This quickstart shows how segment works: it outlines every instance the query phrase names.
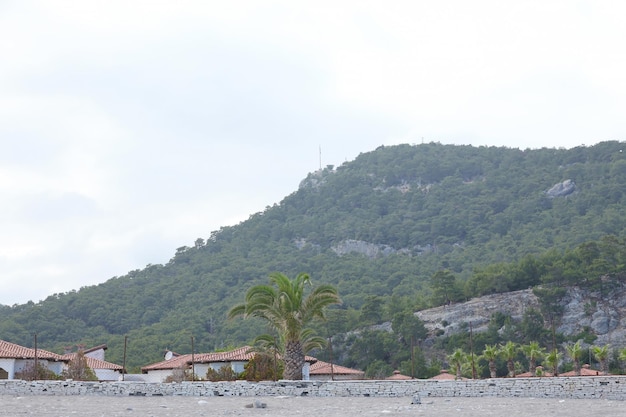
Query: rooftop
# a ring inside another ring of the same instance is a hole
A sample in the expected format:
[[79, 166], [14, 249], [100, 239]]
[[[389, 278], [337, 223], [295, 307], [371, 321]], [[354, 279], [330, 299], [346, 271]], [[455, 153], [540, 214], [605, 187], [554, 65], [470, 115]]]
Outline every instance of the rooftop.
[[0, 339], [0, 358], [19, 359], [36, 359], [34, 358], [40, 359], [58, 361], [62, 361], [64, 360], [62, 356], [42, 349], [34, 349], [25, 347], [9, 342]]

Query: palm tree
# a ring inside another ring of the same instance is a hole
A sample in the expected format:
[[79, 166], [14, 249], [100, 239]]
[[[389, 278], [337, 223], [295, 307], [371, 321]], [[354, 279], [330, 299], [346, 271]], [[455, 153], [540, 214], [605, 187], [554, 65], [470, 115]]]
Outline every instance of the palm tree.
[[600, 362], [600, 366], [602, 374], [605, 375], [607, 374], [607, 362], [609, 355], [609, 349], [610, 345], [607, 345], [601, 346], [592, 346], [591, 349], [594, 357]]
[[584, 352], [583, 351], [580, 341], [578, 341], [572, 345], [566, 345], [565, 348], [568, 355], [573, 361], [574, 369], [576, 376], [581, 376], [581, 368], [580, 361], [582, 358]]
[[546, 357], [546, 362], [551, 369], [554, 377], [558, 376], [558, 367], [561, 356], [561, 354], [555, 349], [549, 353]]
[[620, 349], [618, 359], [623, 362], [626, 361], [626, 348]]
[[541, 347], [538, 342], [533, 341], [526, 345], [520, 347], [521, 350], [527, 358], [529, 362], [529, 369], [531, 376], [536, 376], [536, 364], [537, 360], [541, 360], [545, 355], [545, 349]]
[[315, 319], [325, 319], [324, 311], [327, 306], [342, 303], [336, 289], [329, 285], [316, 286], [306, 298], [304, 294], [305, 285], [311, 285], [309, 274], [301, 273], [292, 280], [280, 273], [273, 273], [269, 276], [271, 285], [259, 285], [252, 287], [247, 291], [244, 303], [235, 306], [227, 313], [230, 319], [238, 316], [262, 318], [278, 333], [285, 366], [284, 379], [297, 380], [302, 379], [302, 369], [304, 365], [305, 354], [311, 347], [323, 345], [324, 340], [314, 335], [311, 329], [306, 326]]
[[490, 378], [496, 378], [496, 360], [499, 355], [499, 348], [495, 345], [486, 345], [483, 351], [482, 357], [488, 361], [490, 373]]
[[458, 347], [452, 354], [448, 356], [448, 361], [455, 369], [456, 374], [456, 379], [462, 379], [462, 367], [467, 360], [467, 356], [463, 350]]
[[509, 340], [505, 345], [501, 345], [500, 352], [507, 362], [508, 374], [509, 377], [515, 377], [515, 367], [514, 360], [518, 349], [515, 343]]

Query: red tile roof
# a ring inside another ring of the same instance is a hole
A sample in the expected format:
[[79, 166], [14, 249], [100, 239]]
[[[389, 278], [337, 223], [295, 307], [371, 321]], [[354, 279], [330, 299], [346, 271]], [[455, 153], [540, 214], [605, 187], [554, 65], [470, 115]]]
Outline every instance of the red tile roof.
[[349, 368], [334, 364], [332, 364], [332, 373], [331, 370], [331, 364], [323, 361], [318, 360], [310, 366], [309, 375], [329, 375], [333, 374], [340, 375], [357, 375], [364, 376], [364, 372], [359, 370]]
[[196, 354], [194, 359], [195, 363], [206, 363], [221, 362], [244, 361], [249, 361], [254, 357], [255, 353], [250, 346], [245, 346], [228, 352], [224, 352], [204, 353]]
[[[580, 376], [596, 376], [601, 375], [601, 372], [596, 370], [591, 369], [589, 365], [585, 363], [581, 368]], [[559, 376], [566, 377], [578, 376], [574, 370], [565, 373], [559, 374]]]
[[151, 370], [166, 370], [171, 369], [186, 368], [191, 364], [193, 359], [194, 363], [208, 363], [221, 362], [244, 361], [249, 361], [255, 354], [250, 346], [246, 346], [227, 352], [197, 353], [193, 355], [187, 354], [172, 357], [171, 359], [152, 364], [141, 368], [144, 373]]
[[187, 368], [188, 363], [191, 363], [192, 354], [184, 355], [174, 356], [173, 358], [152, 364], [146, 366], [141, 368], [142, 372], [145, 373], [151, 370], [167, 370], [183, 368]]
[[[0, 358], [23, 359], [35, 359], [35, 349], [25, 347], [12, 343], [0, 340]], [[37, 349], [37, 358], [47, 360], [60, 361], [64, 360], [61, 355], [41, 349]]]
[[[187, 368], [191, 365], [193, 357], [194, 363], [204, 363], [227, 362], [239, 361], [246, 362], [250, 360], [254, 357], [255, 353], [249, 345], [226, 352], [198, 353], [193, 355], [187, 354], [175, 356], [168, 360], [162, 361], [142, 367], [141, 369], [143, 373], [154, 370], [167, 370], [183, 368]], [[305, 356], [305, 361], [311, 363], [317, 362], [316, 358], [309, 356]]]
[[[99, 369], [122, 370], [123, 368], [122, 366], [109, 362], [101, 360], [87, 356], [84, 356], [86, 360], [87, 364], [92, 370]], [[77, 354], [76, 352], [72, 353], [66, 354], [62, 356], [65, 360], [69, 361], [75, 358]]]
[[401, 374], [400, 371], [396, 370], [393, 373], [393, 375], [386, 378], [384, 379], [389, 380], [409, 380], [413, 379], [412, 377], [405, 375]]

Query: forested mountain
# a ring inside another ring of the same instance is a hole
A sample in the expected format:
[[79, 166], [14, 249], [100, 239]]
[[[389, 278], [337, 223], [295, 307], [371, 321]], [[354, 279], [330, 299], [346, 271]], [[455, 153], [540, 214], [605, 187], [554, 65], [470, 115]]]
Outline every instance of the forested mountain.
[[269, 272], [279, 271], [293, 277], [300, 272], [309, 272], [314, 283], [329, 283], [337, 286], [344, 303], [331, 313], [331, 320], [322, 330], [330, 335], [389, 319], [402, 312], [492, 292], [503, 292], [551, 282], [578, 284], [580, 280], [594, 280], [606, 273], [622, 273], [626, 217], [626, 157], [622, 151], [626, 143], [613, 141], [585, 148], [528, 150], [432, 144], [380, 147], [336, 168], [331, 166], [308, 175], [293, 194], [236, 226], [224, 227], [179, 249], [165, 265], [150, 265], [103, 283], [67, 293], [52, 295], [42, 302], [0, 307], [0, 338], [30, 347], [35, 332], [42, 348], [61, 352], [64, 346], [108, 344], [107, 360], [121, 362], [124, 335], [129, 336], [128, 365], [132, 368], [160, 359], [164, 348], [189, 353], [191, 334], [195, 337], [195, 351], [207, 351], [246, 343], [259, 333], [257, 321], [225, 321], [228, 308], [242, 301], [245, 291], [253, 284], [266, 283]]

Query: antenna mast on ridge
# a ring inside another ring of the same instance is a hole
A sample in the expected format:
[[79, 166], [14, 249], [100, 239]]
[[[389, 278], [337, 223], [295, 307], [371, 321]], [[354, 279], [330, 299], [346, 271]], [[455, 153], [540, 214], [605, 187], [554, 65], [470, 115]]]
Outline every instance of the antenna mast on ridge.
[[321, 171], [322, 167], [322, 156], [321, 145], [319, 145], [319, 168]]

